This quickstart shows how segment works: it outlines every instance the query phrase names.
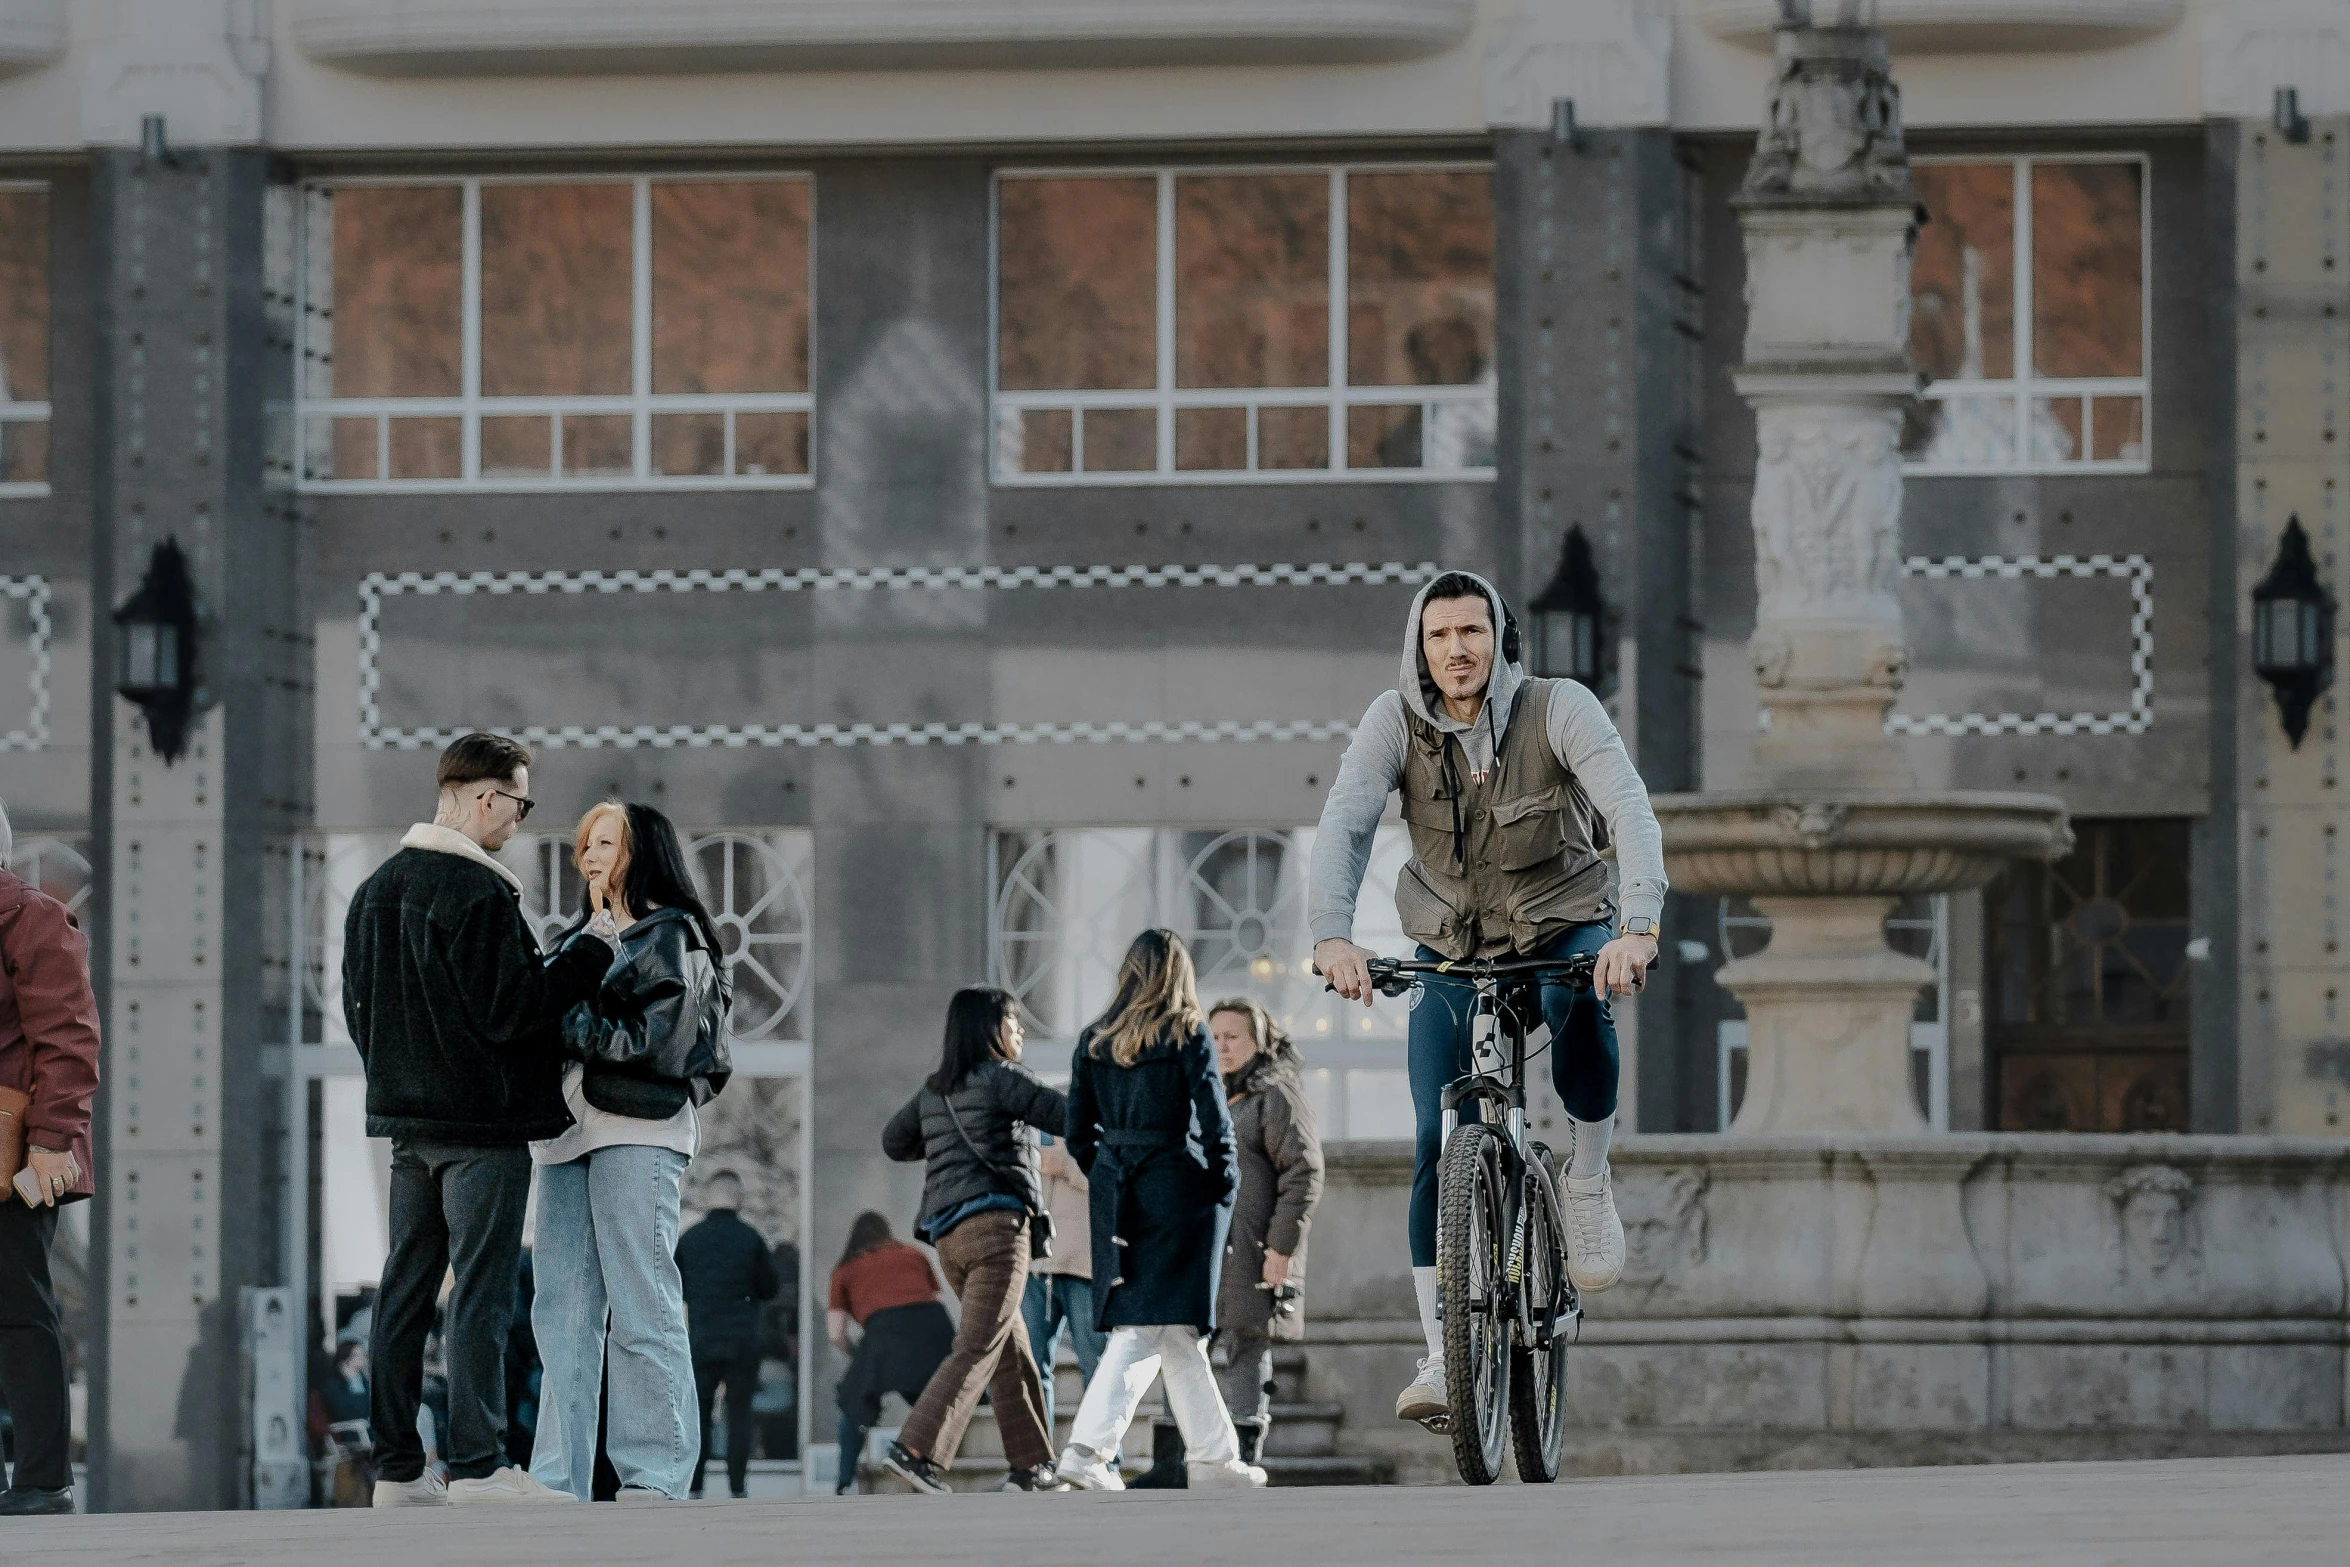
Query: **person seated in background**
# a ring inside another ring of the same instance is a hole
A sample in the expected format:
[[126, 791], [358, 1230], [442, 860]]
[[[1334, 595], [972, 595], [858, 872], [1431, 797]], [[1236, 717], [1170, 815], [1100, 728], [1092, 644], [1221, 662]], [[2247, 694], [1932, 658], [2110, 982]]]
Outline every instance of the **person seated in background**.
[[[840, 1455], [836, 1494], [847, 1494], [856, 1488], [857, 1467], [869, 1431], [879, 1417], [883, 1395], [894, 1392], [912, 1405], [952, 1349], [956, 1329], [939, 1297], [943, 1286], [927, 1253], [894, 1237], [884, 1215], [868, 1210], [854, 1220], [842, 1256], [831, 1275], [827, 1312], [827, 1334], [835, 1349], [853, 1358], [838, 1387]], [[851, 1327], [861, 1330], [852, 1352]]]

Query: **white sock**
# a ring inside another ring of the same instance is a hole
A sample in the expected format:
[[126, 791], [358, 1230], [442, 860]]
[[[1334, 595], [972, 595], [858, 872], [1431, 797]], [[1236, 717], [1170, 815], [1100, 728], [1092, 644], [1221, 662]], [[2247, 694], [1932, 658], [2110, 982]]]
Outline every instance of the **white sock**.
[[1428, 1359], [1441, 1363], [1445, 1356], [1443, 1332], [1438, 1318], [1438, 1299], [1437, 1268], [1431, 1266], [1412, 1268], [1413, 1281], [1420, 1319], [1428, 1347]]
[[1590, 1178], [1603, 1173], [1607, 1168], [1614, 1118], [1593, 1122], [1581, 1121], [1569, 1115], [1567, 1119], [1570, 1132], [1570, 1155], [1566, 1172], [1569, 1178]]

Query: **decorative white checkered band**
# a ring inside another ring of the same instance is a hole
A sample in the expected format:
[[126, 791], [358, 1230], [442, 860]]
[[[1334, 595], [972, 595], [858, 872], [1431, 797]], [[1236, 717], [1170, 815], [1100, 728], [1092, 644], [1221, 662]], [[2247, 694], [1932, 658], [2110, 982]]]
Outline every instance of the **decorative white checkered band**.
[[0, 732], [0, 753], [46, 749], [50, 739], [48, 717], [51, 699], [52, 650], [51, 587], [45, 576], [0, 576], [0, 599], [25, 600], [30, 627], [28, 647], [31, 656], [29, 679], [30, 705], [26, 724]]
[[2127, 709], [2110, 713], [1968, 714], [1894, 715], [1886, 724], [1891, 733], [1910, 735], [2111, 735], [2144, 733], [2152, 723], [2153, 600], [2151, 563], [2143, 555], [2093, 556], [1942, 558], [1913, 557], [1904, 562], [1905, 575], [1928, 579], [2006, 579], [2110, 576], [2127, 581], [2133, 604], [2130, 623], [2132, 688]]
[[[371, 573], [361, 582], [358, 636], [360, 737], [370, 749], [413, 750], [444, 745], [468, 731], [461, 727], [398, 728], [384, 724], [380, 703], [381, 616], [384, 599], [404, 595], [963, 590], [1420, 585], [1442, 572], [1434, 563], [1358, 563], [1217, 566], [1014, 566], [510, 573]], [[1332, 741], [1352, 735], [1351, 719], [1299, 719], [1286, 721], [1080, 722], [1039, 724], [883, 723], [692, 726], [622, 725], [531, 727], [512, 731], [523, 742], [545, 748], [756, 748], [875, 745], [972, 745], [1219, 741]]]

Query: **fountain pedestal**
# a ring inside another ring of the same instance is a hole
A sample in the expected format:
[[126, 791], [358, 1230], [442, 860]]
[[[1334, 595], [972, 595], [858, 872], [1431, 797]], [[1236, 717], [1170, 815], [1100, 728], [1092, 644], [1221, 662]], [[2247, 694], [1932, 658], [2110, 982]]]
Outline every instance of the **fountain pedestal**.
[[1888, 54], [1881, 34], [1859, 25], [1811, 26], [1806, 6], [1779, 29], [1772, 110], [1737, 200], [1747, 259], [1748, 328], [1736, 386], [1757, 412], [1757, 468], [1751, 515], [1756, 547], [1757, 623], [1749, 645], [1761, 719], [1747, 792], [1659, 798], [1668, 872], [1676, 891], [1751, 896], [1773, 925], [1769, 947], [1718, 974], [1748, 1012], [1748, 1088], [1733, 1133], [1927, 1131], [1910, 1089], [1909, 1018], [1932, 970], [1886, 945], [1882, 923], [1900, 896], [1981, 887], [2012, 857], [2057, 858], [2071, 845], [2062, 801], [2039, 795], [1921, 794], [1886, 721], [1910, 662], [1900, 602], [1901, 420], [1922, 384], [1909, 358], [1909, 264], [1918, 218]]

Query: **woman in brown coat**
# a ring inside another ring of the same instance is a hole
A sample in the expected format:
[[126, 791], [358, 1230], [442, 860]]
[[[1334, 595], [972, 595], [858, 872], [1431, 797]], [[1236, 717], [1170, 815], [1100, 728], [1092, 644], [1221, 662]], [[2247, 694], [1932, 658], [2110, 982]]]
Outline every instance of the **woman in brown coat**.
[[1257, 1462], [1271, 1425], [1272, 1342], [1301, 1339], [1307, 1232], [1323, 1184], [1323, 1161], [1315, 1118], [1300, 1075], [1302, 1061], [1292, 1041], [1258, 1001], [1235, 997], [1214, 1004], [1209, 1022], [1228, 1096], [1242, 1176], [1223, 1266], [1213, 1356], [1221, 1391], [1235, 1421], [1244, 1461]]

